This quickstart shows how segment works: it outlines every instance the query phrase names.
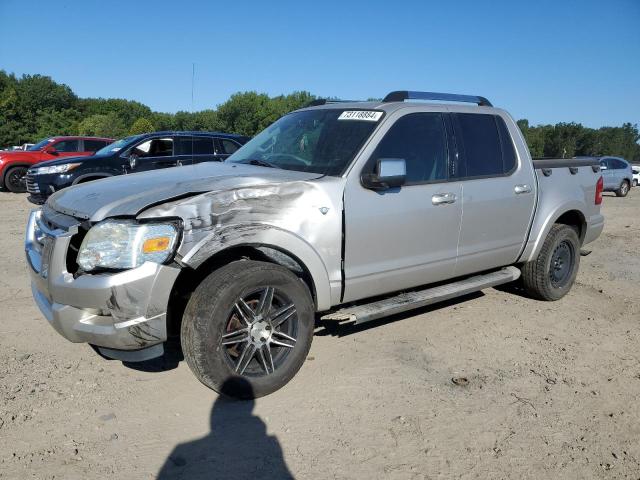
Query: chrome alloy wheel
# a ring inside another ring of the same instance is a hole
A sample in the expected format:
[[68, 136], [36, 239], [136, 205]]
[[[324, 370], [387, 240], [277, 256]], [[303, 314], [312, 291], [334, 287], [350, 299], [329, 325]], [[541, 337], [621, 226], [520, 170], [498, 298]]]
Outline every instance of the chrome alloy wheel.
[[273, 287], [268, 286], [238, 298], [233, 307], [225, 326], [225, 332], [221, 338], [221, 344], [225, 351], [226, 358], [233, 370], [239, 375], [259, 377], [273, 374], [283, 363], [291, 350], [295, 347], [298, 328], [298, 321], [295, 305], [281, 292]]

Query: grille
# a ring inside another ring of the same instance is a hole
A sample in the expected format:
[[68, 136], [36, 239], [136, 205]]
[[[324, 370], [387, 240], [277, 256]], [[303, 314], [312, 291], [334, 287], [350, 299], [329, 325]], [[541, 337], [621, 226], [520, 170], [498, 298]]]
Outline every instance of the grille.
[[28, 173], [25, 178], [26, 178], [26, 183], [27, 191], [32, 194], [37, 194], [41, 193], [38, 185], [36, 181], [35, 180], [33, 175]]

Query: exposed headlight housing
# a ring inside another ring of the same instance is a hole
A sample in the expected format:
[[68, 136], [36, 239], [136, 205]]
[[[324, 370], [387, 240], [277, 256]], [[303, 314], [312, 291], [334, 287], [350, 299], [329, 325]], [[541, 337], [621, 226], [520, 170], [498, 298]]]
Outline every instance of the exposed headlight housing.
[[87, 272], [98, 269], [114, 269], [123, 270], [137, 267], [148, 261], [162, 264], [169, 260], [173, 254], [177, 243], [178, 235], [178, 229], [174, 224], [166, 223], [157, 224], [151, 223], [139, 224], [134, 221], [118, 220], [106, 220], [93, 226], [86, 235], [81, 245], [77, 258], [77, 262], [81, 269]]
[[80, 163], [67, 163], [67, 164], [48, 166], [38, 167], [32, 170], [32, 173], [36, 175], [47, 174], [53, 174], [64, 173], [74, 169], [82, 164]]

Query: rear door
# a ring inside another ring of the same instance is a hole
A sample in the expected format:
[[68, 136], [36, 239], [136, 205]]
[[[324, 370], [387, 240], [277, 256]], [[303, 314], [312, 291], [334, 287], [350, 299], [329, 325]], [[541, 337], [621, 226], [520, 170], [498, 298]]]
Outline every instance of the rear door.
[[616, 188], [615, 174], [612, 163], [611, 158], [602, 158], [600, 161], [601, 168], [601, 172], [603, 179], [603, 185], [605, 190], [611, 190]]
[[[373, 138], [369, 148], [376, 147], [369, 155], [363, 170], [358, 175], [349, 175], [344, 195], [345, 235], [344, 262], [345, 283], [344, 302], [443, 280], [454, 275], [461, 215], [461, 188], [459, 182], [448, 180], [450, 153], [444, 112], [411, 112], [401, 116], [385, 130], [386, 124]], [[399, 188], [377, 191], [364, 188], [360, 182], [361, 174], [372, 173], [379, 158], [400, 158], [405, 160], [407, 169], [406, 184]]]
[[93, 155], [97, 151], [106, 146], [109, 142], [104, 140], [94, 139], [84, 139], [80, 142], [82, 142], [81, 150], [83, 153], [83, 155]]
[[452, 113], [451, 117], [455, 133], [457, 154], [459, 159], [459, 170], [454, 174], [461, 182], [463, 211], [460, 234], [456, 276], [480, 271], [510, 264], [516, 261], [525, 243], [533, 217], [536, 199], [535, 171], [525, 152], [518, 153], [512, 140], [513, 136], [518, 135], [511, 121], [511, 131], [502, 117], [498, 115], [475, 113]]
[[178, 160], [181, 165], [185, 165], [213, 160], [215, 156], [214, 140], [212, 137], [202, 136], [182, 136], [184, 137], [177, 137], [176, 150]]

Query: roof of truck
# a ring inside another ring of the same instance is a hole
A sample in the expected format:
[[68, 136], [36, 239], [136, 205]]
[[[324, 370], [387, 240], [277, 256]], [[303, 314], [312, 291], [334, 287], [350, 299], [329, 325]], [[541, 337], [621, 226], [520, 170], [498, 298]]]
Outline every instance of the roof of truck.
[[395, 91], [388, 94], [383, 100], [367, 101], [351, 101], [316, 99], [302, 109], [328, 109], [381, 110], [388, 113], [403, 108], [411, 106], [416, 107], [435, 106], [449, 108], [454, 107], [458, 111], [498, 110], [483, 96], [432, 92], [406, 91]]

